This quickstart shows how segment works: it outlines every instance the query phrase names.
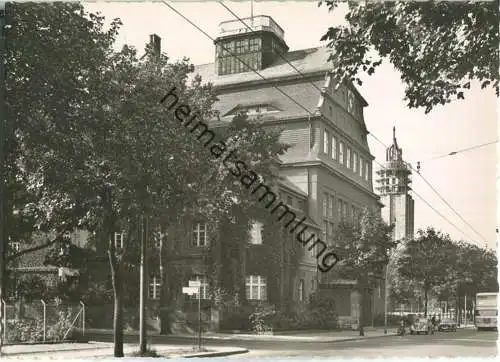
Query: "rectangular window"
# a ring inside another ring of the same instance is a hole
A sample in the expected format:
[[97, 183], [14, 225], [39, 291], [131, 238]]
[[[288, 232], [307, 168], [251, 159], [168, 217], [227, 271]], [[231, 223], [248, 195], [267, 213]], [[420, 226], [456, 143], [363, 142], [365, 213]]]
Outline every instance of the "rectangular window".
[[114, 235], [114, 244], [116, 249], [123, 249], [124, 245], [124, 236], [125, 236], [123, 232], [117, 233], [119, 232], [115, 232]]
[[250, 39], [249, 44], [249, 51], [251, 52], [258, 51], [260, 47], [260, 43], [258, 38], [252, 38], [254, 39]]
[[287, 203], [289, 206], [293, 206], [293, 198], [291, 196], [287, 196]]
[[326, 239], [329, 239], [330, 235], [331, 235], [330, 224], [328, 221], [324, 221], [324, 227], [325, 231]]
[[328, 156], [330, 153], [330, 144], [329, 146], [330, 139], [330, 135], [328, 131], [326, 129], [324, 132], [323, 153], [327, 154]]
[[353, 114], [354, 113], [355, 105], [355, 99], [354, 94], [352, 91], [348, 90], [348, 103], [347, 108], [349, 113]]
[[343, 216], [343, 201], [340, 199], [338, 199], [338, 216], [339, 220], [342, 220]]
[[209, 287], [208, 278], [204, 275], [194, 275], [192, 279], [192, 280], [201, 282], [200, 283], [200, 294], [201, 299], [209, 299]]
[[153, 234], [153, 238], [154, 246], [158, 250], [162, 248], [164, 239], [166, 236], [166, 234], [162, 232], [160, 228], [156, 228]]
[[326, 239], [326, 236], [329, 235], [328, 232], [328, 222], [327, 220], [323, 220], [322, 225], [322, 233], [324, 238]]
[[247, 276], [245, 281], [246, 299], [249, 300], [267, 300], [267, 287], [266, 278], [261, 276]]
[[362, 177], [363, 177], [363, 171], [364, 159], [361, 157], [359, 157], [359, 176]]
[[298, 291], [299, 301], [301, 302], [305, 300], [304, 280], [302, 279], [299, 280]]
[[263, 224], [259, 222], [255, 222], [252, 224], [251, 235], [251, 244], [258, 245], [262, 244], [263, 242]]
[[335, 136], [332, 136], [331, 141], [331, 155], [332, 159], [337, 160], [337, 140]]
[[149, 299], [152, 300], [156, 300], [160, 298], [161, 282], [161, 278], [157, 276], [152, 276], [151, 278], [150, 276], [149, 291]]
[[235, 52], [236, 54], [240, 54], [244, 52], [244, 40], [237, 40], [235, 43]]
[[344, 144], [341, 140], [339, 143], [339, 161], [341, 165], [344, 165]]
[[358, 154], [355, 152], [353, 152], [353, 172], [356, 173], [357, 173], [358, 163]]
[[365, 180], [368, 181], [369, 181], [369, 177], [370, 171], [369, 163], [367, 161], [365, 164], [366, 171], [365, 169]]
[[19, 251], [20, 249], [20, 242], [10, 242], [9, 245], [9, 249], [11, 253], [15, 253]]
[[331, 221], [333, 218], [334, 200], [334, 196], [332, 195], [329, 196], [328, 211], [328, 217]]
[[323, 218], [327, 218], [328, 214], [328, 200], [329, 198], [328, 193], [324, 193], [323, 198]]
[[350, 147], [347, 147], [346, 162], [346, 167], [350, 169], [352, 168], [351, 161], [351, 152], [352, 152]]
[[298, 209], [304, 211], [306, 211], [303, 209], [305, 209], [304, 205], [305, 205], [303, 200], [298, 200]]
[[198, 247], [202, 247], [207, 246], [207, 224], [205, 223], [195, 223], [193, 227], [193, 245]]

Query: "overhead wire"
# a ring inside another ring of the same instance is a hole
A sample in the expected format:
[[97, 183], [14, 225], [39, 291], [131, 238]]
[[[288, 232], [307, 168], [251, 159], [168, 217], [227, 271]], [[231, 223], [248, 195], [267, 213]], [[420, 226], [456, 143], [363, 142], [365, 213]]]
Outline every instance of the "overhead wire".
[[[224, 45], [220, 45], [222, 49], [235, 58], [240, 61], [243, 65], [256, 74], [263, 80], [281, 93], [281, 94], [289, 99], [312, 116], [319, 117], [329, 122], [329, 120], [321, 114], [317, 114], [312, 112], [265, 77], [258, 71], [244, 61], [237, 55], [228, 49]], [[187, 17], [165, 1], [160, 1], [177, 14], [211, 40], [214, 41], [216, 40]], [[278, 51], [278, 55], [315, 88], [322, 94], [322, 89], [312, 82], [304, 78], [307, 77], [292, 64]], [[439, 215], [464, 235], [470, 238], [469, 235], [461, 230], [454, 224], [440, 213], [412, 189], [412, 192], [420, 198]], [[226, 5], [219, 1], [220, 4], [248, 28], [253, 32], [255, 31], [250, 27], [230, 9]], [[381, 143], [386, 145], [381, 141], [372, 133], [368, 132], [368, 134]], [[374, 159], [374, 161], [383, 168], [387, 168]], [[341, 129], [341, 133], [344, 133]]]

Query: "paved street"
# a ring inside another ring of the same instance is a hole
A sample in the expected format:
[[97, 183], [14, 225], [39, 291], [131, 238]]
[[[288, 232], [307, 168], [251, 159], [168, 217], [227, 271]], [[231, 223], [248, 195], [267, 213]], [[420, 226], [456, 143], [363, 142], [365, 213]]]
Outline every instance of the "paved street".
[[295, 356], [340, 357], [361, 357], [365, 358], [374, 357], [489, 357], [497, 356], [497, 332], [477, 332], [473, 330], [460, 330], [452, 333], [440, 333], [433, 335], [406, 336], [402, 337], [398, 336], [331, 343], [285, 343], [281, 342], [270, 348], [244, 345], [251, 350], [247, 354], [233, 357], [240, 358], [246, 358], [264, 356], [282, 356], [291, 357]]
[[[356, 356], [365, 357], [379, 357], [383, 356], [406, 357], [490, 357], [497, 355], [497, 332], [478, 332], [473, 329], [460, 329], [456, 332], [440, 332], [433, 335], [403, 336], [388, 336], [358, 340], [329, 342], [319, 341], [279, 340], [275, 341], [265, 340], [236, 340], [232, 339], [204, 340], [203, 345], [208, 347], [212, 346], [231, 346], [245, 348], [249, 350], [248, 354], [231, 356], [226, 358], [241, 358], [265, 356], [313, 356], [324, 357], [339, 356], [352, 357]], [[167, 336], [154, 335], [149, 337], [153, 345], [160, 344], [193, 345], [195, 339], [190, 339]], [[111, 335], [95, 335], [91, 337], [103, 341], [111, 341]], [[137, 336], [125, 336], [128, 343], [136, 343]]]
[[[478, 332], [473, 329], [461, 329], [456, 332], [440, 333], [433, 335], [403, 336], [390, 335], [381, 337], [373, 332], [371, 337], [357, 340], [342, 340], [341, 336], [334, 342], [325, 340], [324, 333], [319, 333], [316, 340], [300, 339], [300, 336], [278, 336], [276, 340], [247, 339], [243, 336], [235, 336], [229, 339], [204, 339], [203, 344], [207, 350], [224, 354], [233, 353], [237, 354], [218, 358], [223, 359], [262, 357], [312, 357], [420, 357], [477, 357], [484, 358], [497, 356], [497, 332]], [[111, 336], [104, 334], [96, 334], [90, 339], [97, 339], [101, 341], [87, 344], [77, 344], [18, 346], [5, 346], [8, 359], [27, 358], [31, 359], [58, 358], [97, 358], [108, 357], [112, 355], [112, 345], [109, 341]], [[161, 355], [170, 357], [190, 354], [194, 352], [192, 348], [196, 339], [167, 336], [153, 335], [149, 337], [151, 346]], [[125, 352], [128, 356], [137, 349], [137, 336], [131, 335], [125, 337], [126, 341]], [[248, 353], [238, 354], [247, 350]]]

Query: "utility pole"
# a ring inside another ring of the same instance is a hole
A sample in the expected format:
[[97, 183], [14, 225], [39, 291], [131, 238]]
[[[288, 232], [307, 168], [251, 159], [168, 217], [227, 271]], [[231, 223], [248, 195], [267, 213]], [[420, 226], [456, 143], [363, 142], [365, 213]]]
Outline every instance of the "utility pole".
[[[147, 252], [148, 230], [149, 214], [147, 213], [142, 215], [141, 220], [140, 260], [140, 289], [139, 334], [139, 346], [141, 354], [145, 354], [147, 350], [146, 312], [146, 303], [148, 298], [147, 277], [148, 272], [147, 261]], [[161, 53], [161, 38], [155, 34], [151, 34], [150, 37], [150, 44], [152, 48], [152, 54], [150, 60], [154, 60], [158, 61]], [[149, 195], [149, 186], [147, 189]], [[148, 209], [149, 205], [145, 207]]]
[[202, 324], [201, 305], [201, 281], [200, 284], [198, 288], [198, 351], [201, 351], [201, 342], [202, 328]]
[[6, 96], [6, 71], [5, 67], [6, 55], [6, 34], [5, 34], [7, 19], [6, 20], [7, 13], [6, 4], [3, 0], [0, 4], [0, 356], [2, 352], [3, 338], [4, 334], [3, 327], [3, 322], [5, 318], [2, 302], [4, 297], [3, 293], [5, 290], [5, 276], [6, 262], [5, 258], [8, 246], [7, 243], [5, 225], [5, 177], [5, 157], [4, 153], [5, 137], [5, 124], [7, 115], [5, 98]]
[[140, 321], [140, 335], [139, 333], [140, 339], [139, 343], [140, 345], [140, 353], [145, 355], [147, 348], [147, 344], [146, 337], [147, 339], [146, 328], [146, 309], [147, 293], [146, 282], [147, 268], [146, 264], [147, 242], [147, 230], [148, 226], [147, 217], [141, 216], [141, 224], [140, 257], [140, 311], [139, 315]]

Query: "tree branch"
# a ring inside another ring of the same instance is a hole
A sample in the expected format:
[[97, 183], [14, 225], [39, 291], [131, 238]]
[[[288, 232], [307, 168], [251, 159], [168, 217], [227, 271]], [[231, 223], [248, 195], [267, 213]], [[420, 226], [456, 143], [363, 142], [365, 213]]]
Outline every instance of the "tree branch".
[[44, 243], [30, 248], [24, 249], [6, 258], [7, 263], [23, 255], [36, 251], [46, 248], [56, 243], [64, 233], [64, 232], [59, 234], [52, 240], [48, 239], [48, 241]]

